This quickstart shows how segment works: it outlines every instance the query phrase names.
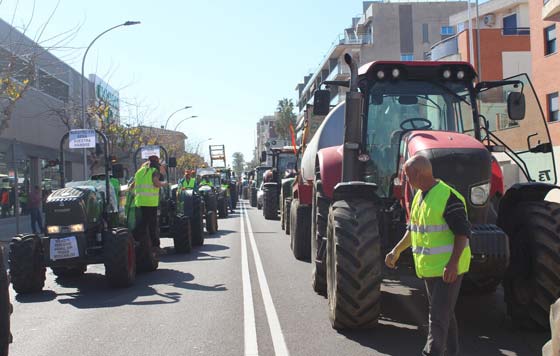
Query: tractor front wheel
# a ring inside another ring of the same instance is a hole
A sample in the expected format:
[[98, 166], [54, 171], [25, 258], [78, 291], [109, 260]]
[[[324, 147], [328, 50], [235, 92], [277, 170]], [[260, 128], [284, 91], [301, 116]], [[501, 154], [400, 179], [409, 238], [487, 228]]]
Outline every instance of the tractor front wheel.
[[264, 202], [263, 206], [263, 210], [264, 216], [266, 220], [276, 220], [278, 216], [278, 199], [277, 188], [268, 188], [264, 191], [263, 202]]
[[[4, 263], [3, 258], [0, 258], [0, 356], [7, 356], [8, 354], [9, 345], [11, 342], [10, 323], [10, 319], [12, 311], [12, 307], [9, 294], [9, 282]], [[0, 247], [0, 252], [3, 256], [3, 249]]]
[[40, 292], [44, 286], [46, 274], [46, 269], [44, 262], [43, 248], [39, 237], [35, 235], [19, 235], [13, 238], [10, 244], [9, 258], [10, 274], [12, 285], [14, 289], [18, 294]]
[[325, 256], [324, 252], [327, 232], [328, 218], [330, 203], [329, 199], [323, 195], [322, 186], [320, 179], [315, 181], [313, 195], [314, 199], [312, 203], [312, 218], [311, 247], [312, 269], [312, 286], [314, 291], [319, 295], [326, 296], [327, 294], [326, 272], [325, 265]]
[[302, 261], [309, 261], [311, 252], [310, 225], [310, 211], [309, 207], [300, 205], [299, 199], [294, 199], [291, 204], [290, 211], [290, 225], [291, 247], [295, 258]]
[[145, 228], [137, 228], [134, 234], [135, 239], [137, 243], [136, 256], [137, 270], [140, 272], [149, 272], [154, 271], [158, 268], [159, 264], [159, 257], [157, 253], [154, 248], [152, 241], [149, 234], [148, 226], [145, 226]]
[[506, 231], [510, 238], [511, 260], [503, 282], [508, 313], [516, 325], [527, 328], [550, 328], [549, 315], [550, 307], [560, 296], [560, 204], [544, 201], [518, 203], [513, 212], [512, 217], [507, 219], [513, 222]]
[[380, 311], [382, 272], [381, 238], [379, 233], [377, 215], [378, 207], [373, 201], [360, 199], [335, 201], [330, 209], [327, 231], [326, 269], [328, 301], [332, 327], [336, 329], [357, 329], [370, 328], [376, 326]]
[[287, 198], [284, 203], [284, 208], [283, 206], [284, 212], [285, 227], [284, 231], [286, 235], [290, 235], [290, 212], [292, 200], [292, 198]]
[[135, 242], [128, 229], [112, 229], [104, 238], [105, 275], [108, 283], [111, 287], [120, 288], [129, 287], [134, 283], [136, 276], [137, 263], [136, 259]]
[[203, 244], [204, 238], [204, 220], [202, 208], [201, 204], [194, 205], [194, 212], [193, 217], [191, 220], [191, 240], [192, 246], [199, 246]]
[[192, 249], [191, 230], [190, 219], [183, 215], [177, 215], [174, 220], [172, 227], [172, 234], [176, 253], [190, 253]]

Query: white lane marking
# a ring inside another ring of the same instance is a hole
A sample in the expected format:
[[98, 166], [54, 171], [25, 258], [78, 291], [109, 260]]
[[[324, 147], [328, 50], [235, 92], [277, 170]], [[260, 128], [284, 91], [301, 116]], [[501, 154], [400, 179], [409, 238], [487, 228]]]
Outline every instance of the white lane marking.
[[289, 354], [285, 340], [281, 328], [279, 320], [272, 298], [262, 263], [257, 247], [255, 238], [252, 229], [249, 217], [247, 211], [243, 208], [243, 212], [247, 220], [247, 227], [256, 267], [259, 285], [261, 290], [267, 318], [272, 338], [274, 350], [276, 356], [289, 356]]
[[[243, 215], [241, 218], [241, 252], [242, 274], [244, 309], [244, 356], [258, 356], [258, 348], [256, 327], [254, 306], [249, 268], [245, 228]], [[244, 207], [242, 202], [242, 212]]]

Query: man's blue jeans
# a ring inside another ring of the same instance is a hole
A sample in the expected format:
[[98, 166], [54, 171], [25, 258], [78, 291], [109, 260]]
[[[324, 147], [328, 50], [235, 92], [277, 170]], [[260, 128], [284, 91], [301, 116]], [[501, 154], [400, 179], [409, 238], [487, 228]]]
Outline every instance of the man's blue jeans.
[[[35, 234], [39, 233], [43, 233], [44, 230], [42, 218], [42, 215], [39, 208], [30, 208], [29, 213], [30, 211], [31, 224], [32, 232]], [[36, 229], [36, 224], [38, 227], [38, 229]]]

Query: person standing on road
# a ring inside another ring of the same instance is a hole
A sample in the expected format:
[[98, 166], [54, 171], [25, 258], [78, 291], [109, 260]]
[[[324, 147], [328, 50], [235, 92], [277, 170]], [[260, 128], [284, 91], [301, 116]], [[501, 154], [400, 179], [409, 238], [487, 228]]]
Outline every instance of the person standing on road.
[[465, 201], [463, 196], [444, 182], [434, 178], [430, 160], [421, 156], [414, 156], [405, 163], [404, 170], [411, 186], [418, 190], [412, 204], [408, 229], [401, 241], [386, 256], [385, 263], [390, 268], [394, 268], [402, 252], [411, 245], [417, 277], [424, 279], [429, 303], [429, 332], [422, 355], [446, 355], [453, 356], [459, 354], [458, 329], [454, 311], [463, 276], [469, 270], [471, 255], [468, 239], [470, 235], [470, 224], [468, 220]]
[[158, 253], [160, 252], [160, 244], [158, 220], [157, 214], [159, 203], [159, 192], [160, 188], [168, 185], [168, 183], [163, 181], [164, 179], [165, 166], [159, 164], [159, 158], [156, 156], [150, 156], [148, 160], [141, 167], [135, 174], [133, 186], [135, 194], [135, 206], [141, 209], [141, 217], [137, 227], [140, 231], [145, 231], [147, 226], [154, 250]]
[[4, 188], [2, 191], [0, 199], [1, 199], [2, 217], [4, 218], [8, 216], [9, 214], [9, 194], [8, 190]]
[[38, 186], [34, 186], [30, 194], [28, 203], [29, 207], [31, 226], [33, 234], [37, 234], [39, 232], [44, 234], [44, 230], [41, 211], [40, 209], [42, 205], [42, 196], [41, 191]]

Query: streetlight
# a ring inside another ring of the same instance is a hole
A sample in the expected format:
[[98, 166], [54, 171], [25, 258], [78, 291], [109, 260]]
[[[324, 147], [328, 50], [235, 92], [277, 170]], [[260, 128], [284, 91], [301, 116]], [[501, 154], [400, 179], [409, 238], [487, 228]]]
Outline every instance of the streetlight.
[[196, 148], [195, 153], [198, 154], [200, 145], [204, 143], [212, 140], [214, 138], [209, 138], [205, 140], [198, 143]]
[[186, 107], [182, 107], [172, 113], [171, 114], [167, 119], [165, 124], [164, 129], [167, 129], [167, 125], [168, 125], [170, 118], [180, 111], [185, 110], [193, 107], [191, 106], [184, 106]]
[[[129, 26], [136, 25], [142, 23], [139, 21], [127, 21], [123, 23], [112, 27], [104, 31], [94, 38], [87, 47], [82, 59], [81, 74], [81, 118], [83, 129], [86, 129], [85, 109], [84, 98], [84, 70], [86, 57], [89, 51], [92, 46], [100, 37], [109, 32], [117, 28], [124, 26]], [[84, 170], [83, 168], [84, 175], [84, 179], [87, 179], [87, 152], [85, 148], [83, 153], [84, 163]]]
[[198, 116], [196, 115], [195, 115], [185, 118], [182, 120], [175, 126], [174, 131], [177, 131], [178, 128], [183, 122], [192, 118], [197, 118]]

